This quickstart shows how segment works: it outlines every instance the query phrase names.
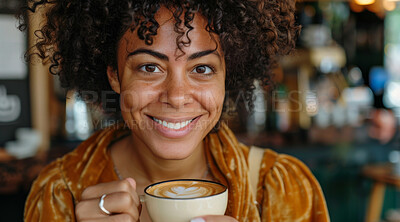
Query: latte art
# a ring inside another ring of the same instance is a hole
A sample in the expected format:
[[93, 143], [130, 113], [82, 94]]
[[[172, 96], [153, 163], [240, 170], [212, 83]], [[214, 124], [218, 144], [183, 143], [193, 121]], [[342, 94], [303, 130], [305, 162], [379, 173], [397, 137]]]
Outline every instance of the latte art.
[[176, 222], [188, 222], [193, 218], [205, 215], [224, 215], [227, 207], [228, 199], [228, 191], [227, 187], [219, 183], [211, 181], [195, 179], [179, 179], [155, 183], [148, 186], [144, 189], [145, 194], [143, 198], [141, 198], [141, 202], [146, 204], [147, 210], [152, 221], [157, 222], [173, 221]]
[[193, 198], [210, 196], [221, 193], [226, 189], [224, 187], [218, 184], [210, 182], [202, 181], [171, 181], [163, 183], [147, 188], [147, 192], [155, 196], [174, 199], [177, 198]]

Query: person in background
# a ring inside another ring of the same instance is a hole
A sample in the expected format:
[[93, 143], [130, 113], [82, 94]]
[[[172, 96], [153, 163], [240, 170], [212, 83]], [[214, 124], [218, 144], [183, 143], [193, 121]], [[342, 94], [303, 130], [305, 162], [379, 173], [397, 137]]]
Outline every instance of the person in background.
[[381, 109], [375, 109], [371, 111], [370, 122], [371, 123], [369, 128], [368, 129], [368, 135], [372, 138], [377, 140], [382, 144], [386, 144], [393, 140], [395, 136], [398, 129], [396, 116], [395, 115], [392, 110], [380, 108]]
[[[144, 206], [140, 204], [139, 198], [147, 185], [164, 180], [187, 178], [212, 180], [226, 185], [229, 190], [228, 208], [224, 216], [204, 215], [191, 221], [329, 221], [329, 215], [320, 185], [306, 166], [296, 158], [265, 149], [259, 171], [257, 188], [254, 197], [250, 191], [248, 157], [250, 148], [238, 141], [221, 116], [227, 109], [228, 100], [240, 97], [247, 99], [242, 104], [251, 106], [255, 79], [267, 85], [277, 56], [288, 53], [294, 46], [299, 29], [294, 20], [295, 2], [290, 0], [265, 1], [261, 0], [238, 1], [234, 0], [196, 1], [103, 0], [95, 1], [84, 0], [40, 1], [29, 0], [22, 19], [21, 29], [28, 24], [28, 14], [45, 10], [46, 20], [36, 32], [38, 39], [29, 55], [51, 60], [50, 72], [59, 76], [63, 86], [81, 93], [83, 99], [121, 116], [122, 122], [105, 128], [95, 133], [70, 153], [54, 161], [43, 170], [32, 186], [26, 205], [24, 217], [26, 221], [151, 221]], [[113, 90], [118, 104], [113, 108], [101, 94]], [[105, 193], [103, 207], [108, 211], [101, 210], [99, 203]]]

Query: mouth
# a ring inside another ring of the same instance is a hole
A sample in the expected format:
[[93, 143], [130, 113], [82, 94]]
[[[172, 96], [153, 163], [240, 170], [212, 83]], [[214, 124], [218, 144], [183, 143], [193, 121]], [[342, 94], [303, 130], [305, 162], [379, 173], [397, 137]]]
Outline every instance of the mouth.
[[164, 120], [157, 118], [153, 116], [147, 115], [150, 119], [151, 119], [156, 123], [165, 127], [169, 129], [178, 130], [180, 130], [184, 128], [194, 121], [195, 120], [201, 116], [199, 116], [189, 119], [183, 120], [172, 120], [174, 121], [168, 120]]

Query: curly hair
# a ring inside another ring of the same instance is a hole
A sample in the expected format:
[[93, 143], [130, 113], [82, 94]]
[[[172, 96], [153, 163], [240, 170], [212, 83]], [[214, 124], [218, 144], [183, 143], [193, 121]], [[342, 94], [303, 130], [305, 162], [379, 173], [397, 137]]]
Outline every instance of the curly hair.
[[[193, 28], [191, 24], [197, 12], [206, 18], [208, 22], [206, 30], [219, 36], [221, 46], [225, 56], [226, 66], [226, 90], [233, 99], [240, 94], [244, 99], [243, 104], [252, 106], [253, 100], [254, 79], [260, 80], [263, 85], [270, 84], [272, 68], [276, 62], [277, 56], [287, 54], [294, 47], [300, 28], [296, 23], [294, 18], [295, 4], [294, 0], [185, 0], [77, 0], [29, 0], [24, 10], [30, 13], [20, 13], [20, 29], [24, 30], [28, 24], [28, 15], [45, 5], [47, 21], [34, 33], [38, 39], [32, 50], [28, 50], [26, 57], [28, 62], [33, 55], [37, 55], [42, 59], [51, 59], [50, 73], [60, 76], [61, 85], [67, 89], [73, 89], [79, 92], [89, 91], [99, 93], [112, 90], [106, 74], [107, 66], [117, 67], [117, 45], [123, 34], [129, 30], [133, 31], [137, 28], [137, 36], [147, 44], [151, 46], [153, 38], [157, 33], [159, 25], [155, 19], [155, 15], [162, 5], [172, 11], [175, 21], [175, 31], [179, 34], [176, 40], [177, 48], [182, 51], [183, 47], [189, 45], [188, 34]], [[102, 98], [91, 99], [82, 97], [100, 105]], [[182, 23], [186, 28], [182, 29]]]

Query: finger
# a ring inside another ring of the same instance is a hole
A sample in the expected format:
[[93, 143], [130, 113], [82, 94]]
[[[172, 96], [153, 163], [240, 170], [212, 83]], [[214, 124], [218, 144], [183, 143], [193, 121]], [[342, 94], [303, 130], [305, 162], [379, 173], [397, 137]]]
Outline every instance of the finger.
[[81, 196], [81, 200], [93, 199], [96, 198], [100, 197], [104, 194], [107, 194], [115, 192], [126, 192], [133, 193], [132, 191], [136, 192], [136, 184], [132, 178], [129, 178], [129, 180], [127, 179], [119, 181], [114, 181], [106, 183], [103, 183], [92, 186], [89, 187], [84, 190]]
[[131, 178], [129, 178], [119, 181], [114, 181], [106, 183], [103, 183], [92, 186], [89, 187], [84, 190], [81, 196], [81, 200], [83, 200], [96, 199], [100, 197], [104, 194], [109, 194], [115, 192], [127, 192], [131, 194], [132, 198], [133, 199], [136, 206], [141, 206], [138, 194], [136, 192], [136, 184], [135, 180]]
[[198, 218], [194, 218], [189, 222], [239, 222], [234, 218], [229, 216], [219, 215], [205, 215], [207, 216], [196, 217]]
[[127, 222], [136, 222], [139, 220], [136, 220], [129, 215], [127, 214], [116, 214], [118, 215], [113, 215], [111, 216], [98, 219], [93, 219], [83, 220], [80, 222], [122, 222], [120, 221]]
[[[107, 210], [112, 214], [127, 214], [134, 219], [139, 219], [140, 211], [139, 207], [134, 202], [131, 195], [126, 192], [118, 192], [112, 193], [107, 195], [104, 199], [103, 207]], [[95, 198], [97, 199], [92, 199], [86, 200], [79, 202], [76, 208], [76, 215], [79, 220], [96, 219], [104, 218], [110, 216], [104, 212], [100, 209], [99, 204], [100, 198]]]
[[134, 198], [135, 203], [137, 206], [141, 205], [139, 196], [137, 195], [136, 188], [136, 181], [132, 178], [128, 178], [124, 179], [126, 180], [130, 183], [133, 188], [135, 192], [133, 193], [136, 195], [133, 195], [133, 200]]

